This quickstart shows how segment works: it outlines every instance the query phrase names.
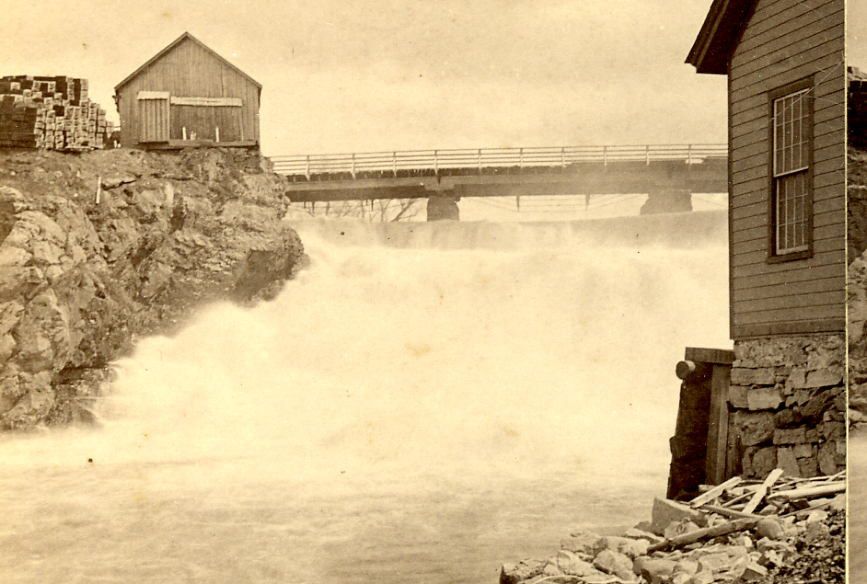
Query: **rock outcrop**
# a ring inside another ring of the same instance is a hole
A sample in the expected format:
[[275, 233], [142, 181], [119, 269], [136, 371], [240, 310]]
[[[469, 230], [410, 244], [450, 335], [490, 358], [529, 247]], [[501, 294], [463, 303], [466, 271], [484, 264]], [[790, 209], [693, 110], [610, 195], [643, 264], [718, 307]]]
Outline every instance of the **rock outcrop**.
[[847, 337], [848, 342], [849, 416], [850, 422], [861, 424], [867, 420], [867, 325], [867, 244], [867, 150], [850, 148], [848, 154], [847, 206], [848, 212], [848, 251], [847, 294], [848, 314]]
[[76, 155], [0, 150], [0, 429], [28, 428], [41, 424], [60, 424], [88, 417], [88, 403], [108, 376], [107, 363], [129, 352], [136, 339], [146, 335], [172, 333], [200, 304], [226, 299], [245, 303], [273, 296], [301, 264], [304, 250], [297, 234], [281, 221], [288, 203], [279, 178], [260, 155], [244, 151], [204, 150], [175, 153], [148, 153], [131, 150], [113, 150]]

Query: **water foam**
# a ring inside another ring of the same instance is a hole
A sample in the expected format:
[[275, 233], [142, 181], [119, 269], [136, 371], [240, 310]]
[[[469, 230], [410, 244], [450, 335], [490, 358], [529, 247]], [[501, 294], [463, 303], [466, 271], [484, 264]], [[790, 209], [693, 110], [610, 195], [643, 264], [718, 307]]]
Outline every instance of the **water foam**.
[[142, 340], [132, 356], [117, 363], [118, 377], [99, 410], [104, 424], [97, 430], [77, 429], [0, 443], [7, 464], [75, 465], [90, 457], [102, 464], [175, 463], [195, 465], [195, 478], [174, 472], [173, 481], [202, 481], [203, 468], [224, 480], [285, 480], [343, 476], [409, 477], [424, 474], [448, 478], [497, 473], [533, 474], [568, 468], [580, 473], [606, 473], [616, 476], [639, 469], [665, 469], [668, 437], [673, 430], [679, 384], [671, 372], [685, 345], [727, 347], [724, 216], [714, 215], [587, 224], [494, 225], [489, 224], [381, 225], [312, 221], [298, 225], [312, 264], [273, 301], [248, 309], [221, 303], [207, 308], [180, 335]]

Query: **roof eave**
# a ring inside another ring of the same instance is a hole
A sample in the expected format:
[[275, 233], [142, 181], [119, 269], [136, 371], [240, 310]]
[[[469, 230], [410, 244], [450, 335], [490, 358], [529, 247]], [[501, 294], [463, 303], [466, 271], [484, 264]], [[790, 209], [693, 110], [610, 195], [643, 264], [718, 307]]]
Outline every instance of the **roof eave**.
[[747, 16], [755, 4], [755, 0], [714, 0], [686, 60], [690, 64], [696, 68], [697, 73], [718, 74], [726, 74], [728, 70], [728, 63]]

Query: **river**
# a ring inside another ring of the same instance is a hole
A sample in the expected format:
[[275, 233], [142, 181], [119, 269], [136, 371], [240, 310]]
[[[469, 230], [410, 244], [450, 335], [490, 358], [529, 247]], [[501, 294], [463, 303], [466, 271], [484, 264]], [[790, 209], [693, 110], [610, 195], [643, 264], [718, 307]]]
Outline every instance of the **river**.
[[551, 554], [571, 529], [625, 527], [648, 517], [653, 495], [663, 495], [680, 383], [672, 372], [686, 345], [728, 348], [725, 214], [710, 213], [587, 223], [389, 225], [312, 221], [298, 225], [312, 263], [272, 301], [247, 309], [223, 303], [207, 307], [178, 336], [144, 339], [130, 357], [115, 364], [118, 377], [98, 410], [99, 426], [6, 436], [0, 440], [0, 581], [7, 583], [362, 583], [495, 583], [500, 563]]

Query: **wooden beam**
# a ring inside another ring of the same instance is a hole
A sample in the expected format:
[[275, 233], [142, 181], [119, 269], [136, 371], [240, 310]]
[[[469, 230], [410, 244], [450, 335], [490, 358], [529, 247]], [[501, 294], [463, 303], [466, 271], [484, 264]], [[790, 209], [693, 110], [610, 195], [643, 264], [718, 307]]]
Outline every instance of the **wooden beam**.
[[783, 469], [776, 468], [769, 474], [748, 503], [742, 510], [743, 513], [753, 513], [775, 483], [783, 474]]
[[732, 364], [735, 359], [733, 350], [715, 349], [708, 348], [686, 347], [684, 359], [691, 361], [716, 364], [728, 365]]
[[705, 464], [706, 468], [706, 481], [711, 484], [718, 484], [725, 480], [730, 473], [727, 463], [728, 425], [729, 421], [728, 398], [731, 370], [730, 365], [715, 364], [711, 376], [711, 384], [710, 407], [708, 424], [707, 445]]
[[690, 501], [690, 505], [695, 506], [700, 506], [710, 502], [719, 496], [724, 491], [727, 489], [735, 486], [741, 482], [741, 477], [736, 476], [712, 488]]

